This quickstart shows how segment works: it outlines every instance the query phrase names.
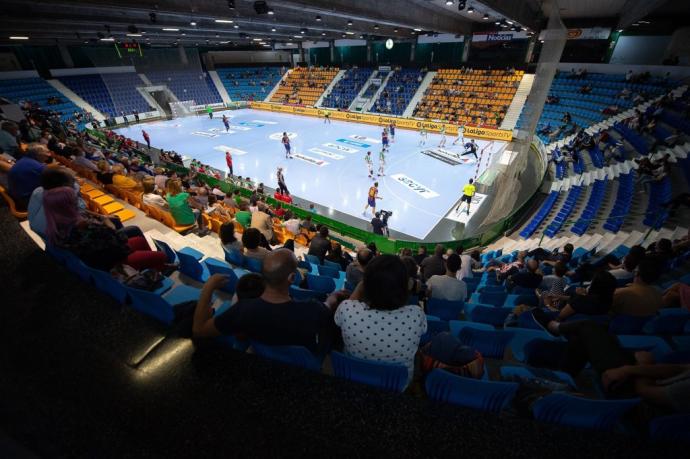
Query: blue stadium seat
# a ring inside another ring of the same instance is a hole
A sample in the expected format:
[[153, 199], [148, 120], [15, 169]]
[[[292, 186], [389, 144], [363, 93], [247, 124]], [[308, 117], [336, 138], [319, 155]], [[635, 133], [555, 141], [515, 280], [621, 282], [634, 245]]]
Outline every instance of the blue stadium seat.
[[331, 351], [331, 358], [334, 374], [335, 376], [365, 384], [396, 392], [402, 392], [407, 385], [408, 375], [408, 371], [406, 366], [401, 364], [395, 364], [365, 360], [353, 356], [349, 356], [336, 351]]
[[464, 301], [452, 301], [435, 298], [428, 298], [426, 306], [426, 312], [431, 315], [436, 316], [444, 320], [457, 320], [463, 312], [464, 306]]
[[587, 428], [599, 430], [612, 430], [623, 415], [639, 403], [640, 399], [612, 400], [595, 400], [578, 397], [563, 393], [553, 393], [542, 398], [535, 402], [532, 408], [535, 419], [549, 423], [582, 428]]
[[286, 345], [269, 345], [252, 341], [251, 346], [256, 354], [262, 357], [284, 363], [289, 365], [301, 367], [316, 372], [320, 372], [321, 368], [321, 361], [306, 348], [302, 346]]
[[434, 401], [449, 403], [490, 412], [499, 412], [508, 407], [513, 399], [520, 384], [509, 382], [499, 382], [473, 379], [455, 375], [447, 371], [435, 368], [427, 377], [425, 385], [427, 394]]

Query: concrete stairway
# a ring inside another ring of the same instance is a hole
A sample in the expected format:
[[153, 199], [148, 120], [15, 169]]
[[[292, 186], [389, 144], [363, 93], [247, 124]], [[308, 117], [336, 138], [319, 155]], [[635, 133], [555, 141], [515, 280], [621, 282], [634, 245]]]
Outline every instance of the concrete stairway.
[[534, 74], [524, 74], [507, 112], [500, 126], [500, 129], [513, 130], [516, 125], [526, 100], [531, 90], [534, 80]]
[[343, 77], [348, 70], [340, 70], [336, 75], [331, 82], [325, 89], [315, 104], [315, 107], [321, 108], [323, 100], [326, 96], [328, 94], [332, 91], [335, 86]]
[[412, 116], [416, 107], [423, 97], [425, 92], [438, 72], [431, 71], [427, 72], [415, 94], [407, 106], [402, 115], [404, 117], [408, 118]]

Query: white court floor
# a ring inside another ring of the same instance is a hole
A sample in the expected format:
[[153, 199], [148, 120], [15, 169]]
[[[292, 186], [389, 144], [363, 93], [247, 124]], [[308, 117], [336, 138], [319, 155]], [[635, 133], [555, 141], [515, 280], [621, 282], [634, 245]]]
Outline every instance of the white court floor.
[[[331, 212], [339, 211], [368, 223], [372, 217], [370, 210], [363, 216], [368, 190], [374, 180], [370, 179], [364, 157], [367, 151], [372, 151], [375, 174], [378, 170], [382, 128], [378, 126], [341, 121], [324, 124], [323, 119], [247, 109], [224, 112], [231, 120], [230, 131], [226, 133], [221, 119], [222, 113], [216, 112], [212, 121], [207, 115], [177, 119], [121, 128], [116, 132], [142, 142], [141, 128], [146, 129], [154, 147], [174, 151], [225, 171], [225, 151], [230, 150], [233, 156], [235, 175], [250, 176], [255, 183], [262, 182], [270, 187], [276, 187], [276, 168], [282, 165], [288, 188], [292, 194], [325, 207]], [[448, 137], [445, 149], [437, 149], [441, 136], [430, 133], [425, 146], [419, 146], [420, 134], [416, 131], [396, 129], [396, 135], [385, 160], [385, 176], [377, 177], [381, 199], [377, 201], [377, 210], [385, 209], [393, 212], [388, 225], [393, 230], [422, 240], [430, 232], [458, 201], [462, 186], [475, 174], [477, 165], [472, 155], [459, 157], [455, 155], [464, 152], [460, 142], [452, 147], [453, 137]], [[479, 151], [488, 145], [479, 173], [486, 169], [488, 153], [499, 151], [504, 143], [478, 140]], [[293, 159], [286, 159], [280, 139], [285, 130], [291, 137]]]

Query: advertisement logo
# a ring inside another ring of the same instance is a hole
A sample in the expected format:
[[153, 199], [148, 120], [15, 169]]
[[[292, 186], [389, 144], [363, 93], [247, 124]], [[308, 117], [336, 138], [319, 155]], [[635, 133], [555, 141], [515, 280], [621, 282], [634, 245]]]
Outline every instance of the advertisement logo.
[[360, 150], [332, 143], [324, 143], [323, 146], [329, 148], [348, 153], [355, 153], [359, 151]]
[[367, 148], [370, 147], [370, 144], [363, 143], [341, 138], [342, 139], [337, 139], [337, 142], [345, 143], [345, 144], [359, 147], [363, 148]]
[[341, 160], [345, 158], [344, 156], [324, 150], [317, 148], [312, 148], [307, 151], [326, 157], [327, 157], [334, 160]]
[[390, 177], [411, 191], [415, 192], [421, 196], [426, 199], [434, 198], [439, 196], [439, 194], [422, 184], [407, 176], [403, 174], [395, 174]]
[[305, 155], [298, 153], [296, 153], [291, 156], [294, 158], [299, 159], [308, 163], [316, 166], [321, 167], [328, 164], [328, 162], [318, 159]]

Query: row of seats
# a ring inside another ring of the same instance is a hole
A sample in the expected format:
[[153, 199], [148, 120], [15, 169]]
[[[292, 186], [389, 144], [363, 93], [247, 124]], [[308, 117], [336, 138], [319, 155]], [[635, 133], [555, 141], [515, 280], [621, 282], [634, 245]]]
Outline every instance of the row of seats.
[[205, 72], [201, 70], [177, 70], [175, 71], [149, 71], [145, 74], [154, 85], [166, 85], [173, 93], [179, 101], [187, 101], [192, 100], [198, 105], [203, 105], [223, 102], [210, 76]]
[[267, 95], [281, 79], [281, 67], [234, 67], [215, 69], [229, 97], [233, 101], [263, 100]]
[[59, 77], [60, 81], [103, 114], [113, 117], [134, 112], [144, 113], [153, 110], [136, 88], [145, 84], [136, 73], [129, 73], [97, 74]]
[[347, 109], [372, 74], [373, 70], [369, 68], [352, 68], [347, 71], [327, 95], [323, 98], [322, 106], [340, 109]]
[[339, 72], [339, 68], [312, 68], [298, 67], [291, 70], [288, 76], [281, 82], [279, 87], [271, 99], [272, 102], [308, 105], [310, 106], [314, 105], [326, 88], [332, 81]]
[[400, 69], [394, 71], [392, 76], [390, 76], [384, 88], [380, 93], [371, 110], [372, 112], [385, 113], [395, 115], [402, 115], [419, 87], [426, 72], [414, 69]]
[[[66, 97], [47, 82], [40, 78], [25, 78], [21, 79], [8, 79], [0, 80], [0, 96], [6, 98], [15, 103], [19, 103], [27, 101], [37, 104], [43, 109], [60, 113], [61, 120], [65, 121], [72, 117], [74, 112], [78, 112], [81, 110]], [[48, 99], [55, 98], [60, 102], [56, 104], [49, 104]]]

